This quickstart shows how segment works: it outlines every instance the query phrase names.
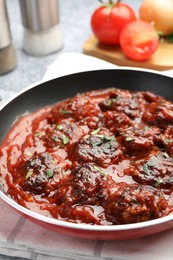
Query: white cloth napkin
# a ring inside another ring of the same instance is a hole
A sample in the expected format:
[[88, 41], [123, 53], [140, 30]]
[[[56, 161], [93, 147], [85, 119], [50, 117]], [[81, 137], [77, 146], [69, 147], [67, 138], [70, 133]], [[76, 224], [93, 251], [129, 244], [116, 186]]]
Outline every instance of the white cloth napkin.
[[74, 73], [85, 71], [88, 71], [100, 69], [114, 69], [118, 67], [118, 66], [100, 59], [86, 55], [78, 53], [64, 53], [60, 55], [59, 55], [57, 59], [50, 65], [42, 80], [44, 81], [61, 76]]
[[[33, 223], [21, 216], [5, 203], [0, 199], [0, 260], [2, 255], [5, 255], [22, 258], [36, 260], [55, 260], [59, 259], [92, 260], [102, 259], [109, 260], [113, 259], [118, 260], [169, 260], [173, 259], [173, 229], [154, 235], [146, 237], [123, 241], [97, 241], [75, 238], [74, 237], [50, 231], [34, 223]], [[59, 76], [75, 72], [98, 69], [116, 68], [116, 66], [98, 59], [81, 54], [67, 53], [58, 56], [57, 60], [49, 67], [43, 78], [43, 81]], [[170, 71], [165, 73], [170, 76], [173, 71]]]

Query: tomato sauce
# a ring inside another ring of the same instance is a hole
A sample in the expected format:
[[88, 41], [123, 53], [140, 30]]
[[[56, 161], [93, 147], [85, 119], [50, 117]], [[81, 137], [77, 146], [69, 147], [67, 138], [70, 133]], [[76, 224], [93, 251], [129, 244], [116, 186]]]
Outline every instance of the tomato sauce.
[[23, 116], [17, 119], [0, 145], [0, 184], [4, 192], [22, 206], [46, 216], [75, 223], [82, 223], [102, 225], [111, 225], [135, 223], [159, 218], [172, 213], [173, 209], [173, 104], [164, 98], [149, 92], [134, 92], [112, 88], [86, 92]]

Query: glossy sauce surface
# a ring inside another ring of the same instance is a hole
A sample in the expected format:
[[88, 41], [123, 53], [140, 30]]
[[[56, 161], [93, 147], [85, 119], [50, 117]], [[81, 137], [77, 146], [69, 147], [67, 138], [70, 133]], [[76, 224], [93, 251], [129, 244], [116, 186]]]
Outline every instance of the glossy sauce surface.
[[81, 94], [48, 107], [43, 108], [31, 114], [25, 115], [16, 121], [0, 145], [0, 183], [4, 192], [22, 206], [49, 217], [76, 223], [84, 223], [102, 225], [112, 225], [133, 223], [146, 221], [164, 216], [172, 213], [173, 207], [173, 104], [164, 98], [149, 92], [131, 92], [127, 90], [113, 89], [102, 89]]

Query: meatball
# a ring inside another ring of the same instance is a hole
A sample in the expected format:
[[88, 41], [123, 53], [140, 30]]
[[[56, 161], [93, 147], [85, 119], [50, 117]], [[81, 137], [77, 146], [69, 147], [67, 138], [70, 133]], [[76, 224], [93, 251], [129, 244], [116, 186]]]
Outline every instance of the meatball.
[[[96, 115], [98, 114], [100, 110], [94, 102], [93, 103], [89, 96], [83, 95], [78, 95], [64, 102], [63, 107], [59, 108], [59, 106], [55, 107], [52, 111], [52, 118], [53, 118], [57, 119], [52, 122], [57, 124], [57, 121], [60, 119], [69, 118], [73, 118], [77, 121], [81, 120], [84, 118]], [[55, 115], [56, 113], [56, 117]]]
[[133, 92], [135, 93], [133, 93], [127, 90], [116, 90], [115, 93], [110, 96], [109, 99], [102, 101], [99, 105], [101, 109], [103, 112], [111, 110], [112, 111], [123, 112], [128, 116], [133, 119], [137, 117], [138, 118], [142, 117], [141, 116], [142, 111], [145, 110], [147, 103], [147, 102], [144, 98], [142, 93]]
[[167, 202], [162, 193], [156, 189], [149, 186], [145, 186], [134, 184], [119, 189], [110, 199], [110, 200], [105, 208], [106, 219], [114, 224], [128, 224], [141, 222], [150, 220], [158, 218], [163, 216], [166, 211]]
[[82, 136], [88, 133], [90, 129], [89, 128], [86, 124], [74, 122], [74, 119], [70, 118], [66, 118], [68, 119], [63, 119], [59, 121], [59, 124], [53, 124], [51, 127], [51, 128], [46, 129], [45, 134], [41, 136], [40, 140], [41, 139], [46, 148], [51, 149], [56, 149], [66, 147], [68, 143], [72, 144], [79, 140], [81, 137]]
[[130, 156], [132, 155], [143, 156], [147, 153], [150, 152], [154, 145], [161, 140], [161, 134], [160, 130], [156, 127], [149, 127], [141, 124], [140, 126], [139, 124], [134, 127], [130, 127], [124, 130], [121, 135], [119, 139], [126, 149], [126, 154], [127, 152]]
[[158, 126], [162, 129], [165, 129], [169, 124], [173, 124], [173, 105], [171, 102], [167, 101], [163, 102], [153, 102], [149, 104], [149, 105], [143, 114], [142, 119], [150, 125], [154, 125]]
[[166, 140], [167, 138], [167, 142], [165, 143], [169, 143], [170, 140], [173, 139], [173, 125], [168, 125], [168, 126], [165, 130], [163, 135]]
[[25, 191], [29, 191], [34, 194], [37, 194], [42, 195], [47, 194], [47, 187], [49, 179], [53, 177], [56, 171], [56, 174], [59, 170], [52, 156], [47, 153], [42, 154], [32, 158], [28, 161], [26, 162], [25, 167], [25, 172], [24, 170], [25, 175], [25, 179], [22, 185], [22, 187]]
[[72, 193], [75, 198], [78, 198], [78, 203], [83, 204], [98, 205], [102, 205], [104, 202], [108, 197], [108, 192], [106, 188], [108, 184], [106, 173], [104, 170], [92, 163], [86, 163], [81, 166], [76, 167], [73, 171], [72, 174], [73, 178], [72, 183], [73, 189]]
[[79, 163], [84, 162], [94, 162], [103, 167], [111, 163], [115, 163], [116, 161], [122, 157], [122, 152], [117, 141], [116, 140], [114, 136], [110, 136], [106, 134], [101, 134], [93, 135], [95, 134], [91, 135], [85, 137], [80, 140], [77, 144], [75, 148], [74, 155], [74, 159], [78, 161]]
[[173, 125], [168, 125], [168, 126], [165, 130], [162, 136], [162, 144], [164, 145], [163, 147], [168, 153], [172, 158], [173, 156]]
[[166, 153], [161, 152], [157, 152], [153, 154], [152, 154], [145, 159], [140, 162], [136, 164], [136, 169], [132, 171], [132, 175], [134, 180], [141, 184], [146, 184], [159, 188], [163, 188], [168, 189], [166, 188], [172, 189], [173, 187], [173, 159]]
[[143, 96], [146, 101], [150, 103], [155, 102], [165, 102], [165, 98], [161, 96], [155, 94], [149, 91], [145, 91], [141, 93], [143, 94]]
[[119, 112], [119, 113], [115, 111], [106, 111], [104, 114], [105, 122], [104, 122], [106, 127], [111, 131], [118, 135], [126, 128], [132, 124], [132, 120], [124, 113], [123, 112]]
[[52, 148], [50, 149], [56, 148], [58, 149], [63, 143], [63, 134], [59, 131], [57, 129], [51, 128], [53, 129], [47, 129], [44, 134], [40, 136], [40, 141], [41, 139], [45, 147], [49, 149]]

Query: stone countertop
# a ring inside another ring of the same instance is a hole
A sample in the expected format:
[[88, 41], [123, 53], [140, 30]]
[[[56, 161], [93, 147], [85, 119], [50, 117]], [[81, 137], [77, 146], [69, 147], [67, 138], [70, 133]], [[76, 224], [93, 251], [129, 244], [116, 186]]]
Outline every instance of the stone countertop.
[[[95, 0], [79, 0], [72, 0], [74, 1], [66, 0], [59, 0], [60, 26], [63, 38], [63, 47], [57, 52], [53, 54], [45, 56], [40, 57], [32, 56], [27, 54], [22, 50], [23, 38], [23, 28], [21, 20], [20, 8], [18, 0], [6, 0], [12, 36], [13, 43], [16, 51], [17, 59], [17, 66], [14, 70], [7, 74], [0, 76], [0, 90], [1, 98], [5, 98], [5, 93], [8, 92], [7, 96], [22, 89], [27, 86], [31, 84], [40, 80], [44, 74], [50, 64], [56, 59], [59, 54], [66, 52], [71, 52], [82, 53], [82, 47], [84, 43], [89, 37], [91, 35], [90, 20], [91, 15], [94, 10], [99, 6], [99, 2]], [[123, 2], [130, 4], [137, 12], [142, 1], [140, 0], [127, 0]]]

